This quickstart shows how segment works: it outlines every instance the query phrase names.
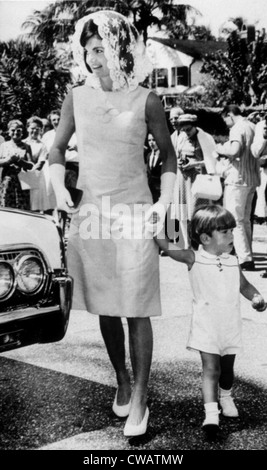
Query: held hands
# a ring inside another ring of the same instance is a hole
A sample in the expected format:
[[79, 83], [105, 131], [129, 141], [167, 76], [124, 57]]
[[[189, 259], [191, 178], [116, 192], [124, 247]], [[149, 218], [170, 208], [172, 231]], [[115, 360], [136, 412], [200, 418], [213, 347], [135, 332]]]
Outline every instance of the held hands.
[[145, 221], [147, 230], [152, 233], [153, 233], [153, 237], [159, 234], [164, 226], [166, 213], [168, 208], [168, 204], [164, 203], [159, 199], [159, 201], [152, 205], [150, 209], [146, 212], [145, 217]]
[[260, 312], [264, 311], [267, 307], [267, 305], [263, 297], [259, 294], [254, 294], [253, 298], [252, 299], [252, 307], [256, 310]]
[[154, 204], [150, 208], [145, 215], [145, 222], [147, 230], [152, 233], [154, 237], [161, 232], [165, 222], [165, 217], [169, 206], [172, 201], [173, 195], [174, 186], [176, 179], [176, 173], [170, 171], [162, 173], [161, 178], [161, 195], [158, 201]]

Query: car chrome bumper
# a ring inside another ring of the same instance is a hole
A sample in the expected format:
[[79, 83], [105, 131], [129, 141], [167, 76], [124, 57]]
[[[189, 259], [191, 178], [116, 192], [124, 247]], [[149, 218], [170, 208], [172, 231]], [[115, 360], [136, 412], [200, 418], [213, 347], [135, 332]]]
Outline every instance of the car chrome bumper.
[[55, 312], [61, 312], [67, 318], [70, 312], [72, 301], [73, 279], [69, 276], [57, 276], [53, 281], [53, 285], [58, 284], [59, 290], [59, 297], [58, 301], [55, 305], [45, 306], [33, 306], [25, 308], [16, 309], [3, 312], [0, 312], [0, 325], [24, 319], [36, 317], [47, 314]]

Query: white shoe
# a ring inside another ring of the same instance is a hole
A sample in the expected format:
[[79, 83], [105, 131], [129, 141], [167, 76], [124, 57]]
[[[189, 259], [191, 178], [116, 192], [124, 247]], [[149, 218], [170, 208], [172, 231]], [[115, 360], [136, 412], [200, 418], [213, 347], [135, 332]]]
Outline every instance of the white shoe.
[[143, 419], [140, 424], [136, 425], [131, 424], [127, 422], [126, 423], [124, 429], [124, 436], [129, 437], [137, 436], [145, 434], [147, 430], [147, 426], [149, 414], [149, 410], [147, 407], [143, 418]]
[[122, 418], [124, 418], [128, 416], [130, 411], [131, 403], [131, 399], [128, 404], [124, 405], [118, 405], [117, 402], [117, 397], [118, 389], [116, 392], [114, 401], [112, 407], [113, 412], [119, 417]]
[[214, 411], [206, 412], [206, 416], [204, 421], [202, 425], [205, 431], [210, 432], [217, 432], [219, 428], [219, 413], [221, 413], [217, 410]]
[[239, 415], [238, 411], [234, 403], [234, 401], [232, 397], [231, 396], [228, 396], [224, 397], [220, 397], [219, 400], [220, 405], [222, 409], [222, 415], [226, 417], [238, 417]]

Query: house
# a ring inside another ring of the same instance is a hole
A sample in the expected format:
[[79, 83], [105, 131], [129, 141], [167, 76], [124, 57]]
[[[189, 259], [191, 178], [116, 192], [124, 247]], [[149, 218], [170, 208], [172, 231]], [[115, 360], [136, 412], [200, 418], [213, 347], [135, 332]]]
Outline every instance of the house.
[[217, 52], [219, 49], [226, 53], [228, 45], [227, 42], [220, 41], [179, 40], [167, 38], [149, 37], [146, 44], [149, 57], [154, 67], [153, 78], [153, 85], [156, 89], [164, 87], [167, 93], [181, 93], [189, 87], [196, 86], [203, 82], [203, 76], [200, 72], [204, 56], [207, 54]]

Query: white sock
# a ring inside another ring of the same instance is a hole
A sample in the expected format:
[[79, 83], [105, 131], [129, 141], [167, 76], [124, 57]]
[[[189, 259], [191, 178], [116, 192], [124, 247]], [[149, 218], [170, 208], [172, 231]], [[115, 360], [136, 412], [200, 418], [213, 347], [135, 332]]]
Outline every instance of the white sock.
[[219, 387], [219, 397], [221, 398], [225, 398], [231, 396], [231, 394], [232, 388], [228, 390], [223, 389]]
[[218, 403], [216, 402], [208, 402], [210, 403], [205, 403], [204, 406], [206, 413], [219, 412], [218, 407]]

